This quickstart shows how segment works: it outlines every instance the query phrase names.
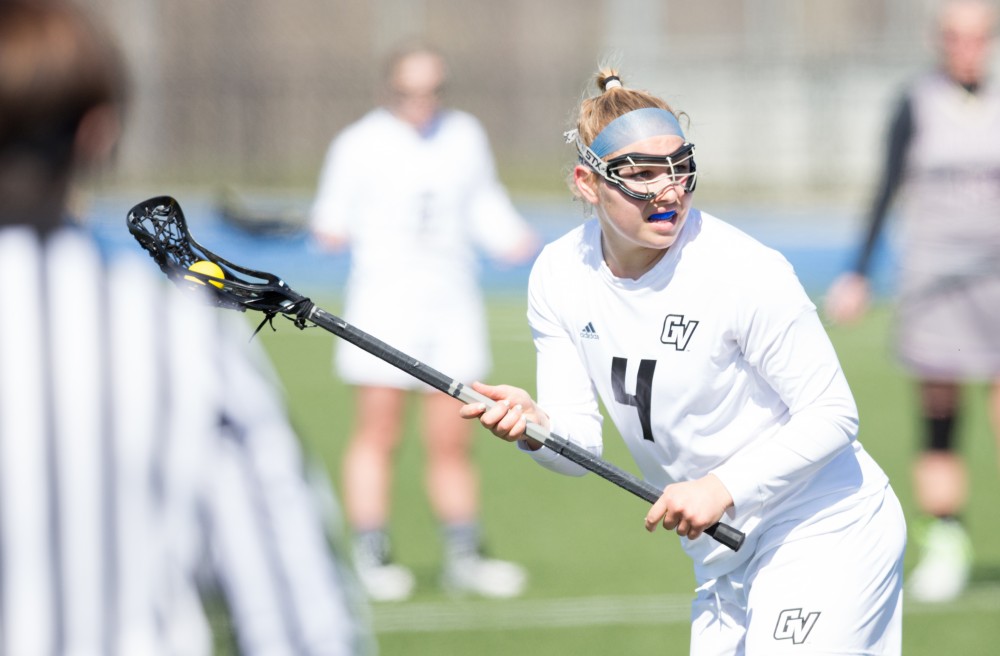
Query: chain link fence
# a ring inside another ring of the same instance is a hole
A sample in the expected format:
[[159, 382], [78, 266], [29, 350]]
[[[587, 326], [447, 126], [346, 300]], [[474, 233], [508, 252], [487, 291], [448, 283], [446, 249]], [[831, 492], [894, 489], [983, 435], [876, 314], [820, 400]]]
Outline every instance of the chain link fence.
[[490, 134], [502, 175], [515, 193], [560, 193], [573, 154], [562, 139], [600, 61], [618, 61], [627, 84], [657, 92], [690, 117], [689, 137], [699, 146], [700, 193], [789, 197], [865, 193], [878, 166], [887, 113], [903, 82], [931, 62], [928, 31], [933, 3], [920, 0], [530, 0], [87, 0], [83, 3], [107, 19], [128, 58], [133, 85], [126, 135], [117, 165], [102, 181], [110, 185], [160, 184], [223, 185], [311, 189], [331, 136], [375, 104], [385, 54], [399, 40], [417, 35], [439, 45], [450, 58], [453, 74], [446, 101], [479, 116]]

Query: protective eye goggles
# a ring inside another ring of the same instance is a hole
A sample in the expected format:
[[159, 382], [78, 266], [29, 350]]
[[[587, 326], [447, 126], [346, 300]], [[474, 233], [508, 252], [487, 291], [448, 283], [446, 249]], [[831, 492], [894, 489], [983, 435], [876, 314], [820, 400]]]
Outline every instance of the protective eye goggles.
[[632, 199], [647, 201], [657, 197], [668, 187], [679, 186], [687, 193], [693, 192], [696, 186], [697, 174], [694, 156], [694, 144], [687, 142], [668, 156], [653, 155], [640, 153], [628, 153], [605, 161], [581, 140], [576, 130], [572, 130], [566, 133], [567, 142], [575, 141], [580, 161]]

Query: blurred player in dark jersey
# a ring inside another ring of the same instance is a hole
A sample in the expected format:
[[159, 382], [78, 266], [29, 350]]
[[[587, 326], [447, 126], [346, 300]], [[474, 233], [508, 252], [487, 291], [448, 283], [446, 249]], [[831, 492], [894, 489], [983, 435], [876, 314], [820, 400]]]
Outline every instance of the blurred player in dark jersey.
[[863, 315], [869, 300], [868, 275], [876, 243], [894, 199], [898, 199], [901, 227], [899, 285], [896, 330], [899, 360], [916, 382], [924, 430], [921, 452], [913, 470], [917, 504], [928, 520], [916, 523], [921, 557], [906, 586], [912, 597], [926, 601], [947, 601], [960, 594], [968, 581], [972, 563], [972, 544], [960, 521], [968, 493], [967, 470], [956, 449], [963, 383], [990, 382], [989, 408], [996, 435], [1000, 437], [1000, 168], [1000, 87], [986, 74], [996, 29], [996, 8], [985, 0], [952, 0], [944, 4], [938, 16], [937, 37], [940, 66], [914, 80], [904, 92], [891, 123], [885, 171], [869, 215], [869, 225], [853, 269], [836, 280], [826, 297], [826, 313], [834, 322], [849, 323]]

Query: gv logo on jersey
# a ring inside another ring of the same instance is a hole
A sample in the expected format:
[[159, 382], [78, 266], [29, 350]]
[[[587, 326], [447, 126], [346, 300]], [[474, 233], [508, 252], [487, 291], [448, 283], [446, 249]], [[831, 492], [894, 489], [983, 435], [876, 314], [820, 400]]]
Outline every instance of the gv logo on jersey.
[[660, 339], [662, 343], [673, 345], [677, 351], [681, 351], [685, 350], [695, 330], [699, 323], [697, 320], [687, 320], [684, 315], [670, 314], [665, 317]]
[[779, 614], [774, 634], [775, 640], [785, 640], [790, 639], [795, 644], [802, 644], [806, 639], [820, 616], [821, 612], [810, 612], [804, 616], [801, 608], [783, 610]]

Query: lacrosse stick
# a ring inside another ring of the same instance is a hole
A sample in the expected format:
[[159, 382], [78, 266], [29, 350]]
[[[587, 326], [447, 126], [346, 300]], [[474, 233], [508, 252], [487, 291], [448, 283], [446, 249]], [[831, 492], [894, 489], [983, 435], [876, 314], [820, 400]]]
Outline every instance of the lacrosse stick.
[[[169, 278], [180, 285], [191, 285], [192, 278], [200, 281], [214, 295], [217, 305], [230, 309], [259, 311], [266, 315], [258, 329], [279, 315], [289, 318], [299, 329], [314, 324], [353, 344], [434, 388], [466, 403], [482, 403], [488, 408], [496, 405], [494, 401], [327, 312], [293, 290], [282, 280], [271, 274], [236, 265], [198, 244], [190, 234], [182, 211], [177, 201], [168, 196], [159, 196], [136, 205], [128, 214], [127, 225], [130, 232]], [[536, 424], [528, 421], [526, 434], [564, 457], [650, 503], [655, 503], [661, 495], [661, 490]], [[704, 531], [721, 543], [734, 550], [739, 550], [745, 537], [743, 533], [725, 524], [717, 523]], [[190, 265], [200, 261], [210, 261], [221, 268], [224, 278], [189, 270]]]

